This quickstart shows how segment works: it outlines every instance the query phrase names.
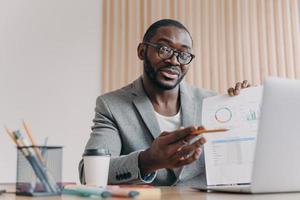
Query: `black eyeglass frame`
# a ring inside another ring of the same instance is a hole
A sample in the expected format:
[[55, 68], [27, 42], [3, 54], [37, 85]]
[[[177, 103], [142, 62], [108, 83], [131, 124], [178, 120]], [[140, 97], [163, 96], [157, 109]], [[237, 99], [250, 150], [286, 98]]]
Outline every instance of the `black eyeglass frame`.
[[[142, 44], [151, 46], [151, 47], [155, 48], [157, 52], [159, 57], [162, 59], [169, 59], [173, 57], [175, 53], [175, 57], [176, 56], [178, 62], [183, 65], [188, 65], [195, 57], [195, 55], [191, 54], [191, 53], [179, 51], [170, 47], [165, 46], [160, 44], [156, 44], [148, 42], [143, 42]], [[161, 57], [159, 52], [162, 47], [166, 47], [172, 50], [172, 54], [167, 58], [163, 58]], [[181, 53], [184, 53], [189, 54], [191, 58], [189, 62], [185, 63], [181, 63], [179, 57]]]

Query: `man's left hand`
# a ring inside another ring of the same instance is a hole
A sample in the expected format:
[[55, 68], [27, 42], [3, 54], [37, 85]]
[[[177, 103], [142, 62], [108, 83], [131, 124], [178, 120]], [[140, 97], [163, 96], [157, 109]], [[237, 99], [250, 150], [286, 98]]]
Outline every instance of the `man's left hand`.
[[241, 82], [236, 83], [235, 87], [233, 88], [229, 88], [228, 91], [227, 90], [229, 96], [234, 96], [239, 95], [241, 89], [250, 87], [251, 85], [247, 82], [249, 81], [245, 80], [241, 83]]

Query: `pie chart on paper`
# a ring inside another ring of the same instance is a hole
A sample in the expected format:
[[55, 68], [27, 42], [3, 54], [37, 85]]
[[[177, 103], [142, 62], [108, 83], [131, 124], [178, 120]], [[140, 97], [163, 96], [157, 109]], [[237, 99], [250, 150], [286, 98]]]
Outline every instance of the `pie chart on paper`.
[[232, 112], [229, 108], [225, 107], [221, 107], [223, 108], [219, 108], [215, 113], [215, 118], [217, 122], [221, 123], [225, 123], [229, 122], [232, 118]]

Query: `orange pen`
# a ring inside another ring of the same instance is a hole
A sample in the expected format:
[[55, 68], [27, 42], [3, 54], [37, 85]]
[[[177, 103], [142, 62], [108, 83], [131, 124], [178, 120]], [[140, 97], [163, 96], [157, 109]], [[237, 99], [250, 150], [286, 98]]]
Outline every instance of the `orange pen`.
[[197, 135], [186, 144], [184, 146], [188, 144], [192, 144], [201, 138], [202, 138], [202, 134], [207, 133], [214, 133], [225, 132], [229, 130], [230, 129], [202, 129], [194, 131], [190, 134], [193, 135]]
[[201, 129], [199, 130], [193, 131], [192, 134], [194, 135], [198, 135], [206, 133], [210, 133], [225, 132], [229, 130], [230, 129], [211, 129], [209, 130], [205, 129]]

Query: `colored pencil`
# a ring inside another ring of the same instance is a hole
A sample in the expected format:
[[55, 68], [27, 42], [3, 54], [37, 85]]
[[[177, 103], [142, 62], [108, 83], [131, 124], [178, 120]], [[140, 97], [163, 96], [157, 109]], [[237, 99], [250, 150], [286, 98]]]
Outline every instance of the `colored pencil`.
[[16, 139], [11, 131], [5, 126], [4, 127], [4, 128], [6, 132], [16, 145], [18, 145], [16, 141]]
[[25, 131], [29, 138], [31, 142], [34, 147], [35, 148], [33, 148], [40, 161], [44, 164], [45, 164], [45, 162], [42, 156], [40, 151], [39, 150], [36, 146], [37, 146], [32, 134], [30, 130], [26, 124], [24, 120], [22, 122], [23, 128], [24, 126]]

